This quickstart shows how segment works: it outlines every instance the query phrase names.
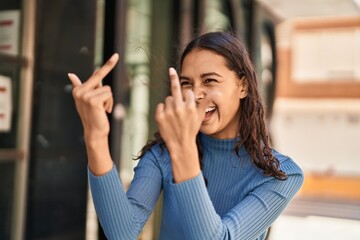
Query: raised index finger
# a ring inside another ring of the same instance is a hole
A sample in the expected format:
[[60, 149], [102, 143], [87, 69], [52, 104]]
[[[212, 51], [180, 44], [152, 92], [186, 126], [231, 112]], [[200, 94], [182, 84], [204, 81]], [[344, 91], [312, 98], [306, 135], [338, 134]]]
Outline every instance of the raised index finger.
[[174, 98], [175, 101], [183, 101], [183, 99], [180, 85], [179, 78], [175, 69], [174, 68], [170, 68], [169, 71], [169, 73], [171, 81], [171, 94]]
[[93, 74], [83, 85], [85, 87], [94, 88], [100, 84], [103, 78], [105, 78], [108, 73], [114, 68], [119, 59], [119, 55], [116, 53], [110, 57], [110, 58], [102, 67], [95, 72]]

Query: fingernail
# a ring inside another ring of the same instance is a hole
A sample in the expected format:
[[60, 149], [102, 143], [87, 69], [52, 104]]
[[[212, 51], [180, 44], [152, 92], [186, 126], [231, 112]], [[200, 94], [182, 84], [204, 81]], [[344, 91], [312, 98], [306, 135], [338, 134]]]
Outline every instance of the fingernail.
[[120, 55], [118, 53], [114, 53], [111, 57], [112, 60], [118, 57]]
[[169, 74], [171, 75], [175, 75], [176, 74], [176, 70], [175, 69], [171, 67], [170, 69], [169, 67]]
[[68, 73], [68, 76], [69, 78], [73, 76], [75, 74], [71, 73]]

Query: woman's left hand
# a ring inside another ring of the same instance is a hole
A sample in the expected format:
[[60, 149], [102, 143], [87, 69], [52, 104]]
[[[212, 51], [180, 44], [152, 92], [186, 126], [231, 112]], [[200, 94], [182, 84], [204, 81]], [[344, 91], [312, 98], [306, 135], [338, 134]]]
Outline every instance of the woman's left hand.
[[170, 68], [169, 73], [171, 81], [171, 95], [166, 98], [165, 103], [158, 104], [155, 116], [161, 136], [165, 143], [169, 151], [172, 163], [173, 171], [175, 182], [180, 182], [189, 179], [198, 175], [200, 170], [197, 147], [196, 144], [196, 137], [198, 133], [205, 115], [206, 107], [209, 101], [205, 98], [198, 102], [195, 101], [194, 93], [190, 90], [181, 91], [180, 81], [175, 69]]

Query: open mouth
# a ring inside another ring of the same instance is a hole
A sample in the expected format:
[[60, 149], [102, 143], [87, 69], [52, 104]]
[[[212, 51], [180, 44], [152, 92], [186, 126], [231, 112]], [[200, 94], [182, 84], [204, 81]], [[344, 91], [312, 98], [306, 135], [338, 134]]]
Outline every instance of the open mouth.
[[205, 117], [204, 121], [208, 120], [214, 112], [215, 112], [216, 108], [215, 106], [210, 106], [212, 107], [207, 107], [206, 110]]

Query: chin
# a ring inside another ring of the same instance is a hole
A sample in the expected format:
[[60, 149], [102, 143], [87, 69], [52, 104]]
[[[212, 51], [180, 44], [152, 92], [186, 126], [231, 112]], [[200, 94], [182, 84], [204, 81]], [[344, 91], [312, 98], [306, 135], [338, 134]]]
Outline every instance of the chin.
[[206, 126], [202, 126], [200, 129], [200, 131], [202, 134], [209, 135], [213, 135], [217, 133], [217, 131], [213, 129], [209, 128], [211, 127]]

